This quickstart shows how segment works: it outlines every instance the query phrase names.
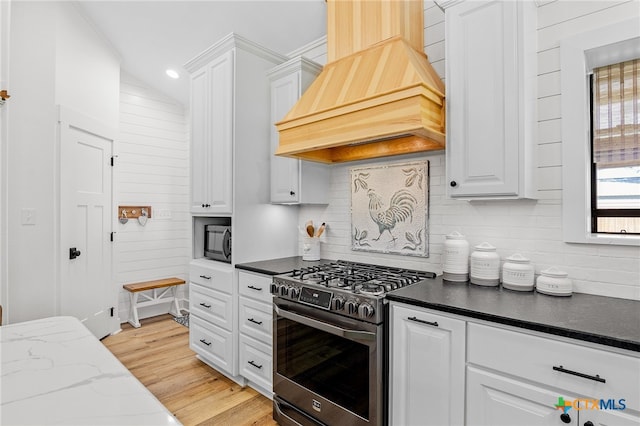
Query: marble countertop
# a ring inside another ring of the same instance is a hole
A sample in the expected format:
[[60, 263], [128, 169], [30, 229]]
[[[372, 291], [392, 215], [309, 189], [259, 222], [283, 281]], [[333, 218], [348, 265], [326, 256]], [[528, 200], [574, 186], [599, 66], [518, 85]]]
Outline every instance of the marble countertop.
[[0, 327], [1, 382], [0, 397], [0, 424], [10, 425], [180, 425], [179, 421], [160, 403], [80, 321], [72, 317], [52, 317]]
[[465, 283], [456, 283], [445, 281], [440, 276], [432, 280], [426, 280], [388, 293], [387, 299], [474, 318], [591, 342], [640, 352], [640, 301], [614, 298], [576, 293], [568, 297], [549, 296], [535, 292], [519, 292], [496, 287], [486, 287]]

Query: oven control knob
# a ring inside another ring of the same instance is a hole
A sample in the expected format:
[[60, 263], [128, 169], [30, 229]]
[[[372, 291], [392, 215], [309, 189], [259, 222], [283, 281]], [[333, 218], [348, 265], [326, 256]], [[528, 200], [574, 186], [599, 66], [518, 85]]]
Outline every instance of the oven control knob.
[[375, 312], [375, 310], [373, 306], [368, 303], [362, 303], [359, 307], [359, 313], [360, 317], [365, 318], [369, 318], [373, 316]]
[[276, 295], [278, 294], [279, 285], [275, 283], [272, 283], [270, 289], [270, 293]]
[[343, 310], [345, 305], [345, 300], [343, 296], [336, 296], [333, 300], [333, 310], [337, 310], [338, 311]]
[[298, 299], [298, 298], [300, 294], [300, 289], [296, 287], [290, 287], [289, 292], [289, 294], [290, 298], [294, 299]]
[[346, 309], [349, 314], [357, 314], [358, 312], [358, 308], [359, 304], [358, 304], [357, 300], [351, 299], [346, 302]]
[[287, 296], [289, 292], [289, 287], [286, 285], [281, 285], [279, 288], [279, 292], [281, 296]]

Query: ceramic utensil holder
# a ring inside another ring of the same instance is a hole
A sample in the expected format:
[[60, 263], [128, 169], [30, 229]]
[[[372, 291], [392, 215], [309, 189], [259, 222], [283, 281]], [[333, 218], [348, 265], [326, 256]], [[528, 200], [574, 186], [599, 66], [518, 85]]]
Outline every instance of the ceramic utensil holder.
[[320, 260], [320, 239], [316, 237], [310, 238], [312, 237], [305, 237], [303, 243], [303, 252], [302, 259], [306, 261], [315, 261]]

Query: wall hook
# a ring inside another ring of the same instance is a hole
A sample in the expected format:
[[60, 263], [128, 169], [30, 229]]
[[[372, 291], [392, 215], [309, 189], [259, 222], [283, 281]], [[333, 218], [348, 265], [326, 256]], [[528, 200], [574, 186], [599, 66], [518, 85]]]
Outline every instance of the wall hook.
[[122, 216], [119, 219], [120, 223], [122, 224], [126, 224], [128, 221], [127, 214], [126, 216], [126, 211], [123, 210], [122, 212]]
[[147, 222], [148, 216], [146, 209], [142, 208], [144, 209], [141, 209], [140, 216], [137, 218], [140, 225], [145, 226], [146, 222]]

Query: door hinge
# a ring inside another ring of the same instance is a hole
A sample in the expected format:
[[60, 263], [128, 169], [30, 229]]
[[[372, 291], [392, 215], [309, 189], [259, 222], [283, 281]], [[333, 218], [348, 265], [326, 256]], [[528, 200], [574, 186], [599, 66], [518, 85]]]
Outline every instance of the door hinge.
[[113, 317], [114, 317], [114, 307], [111, 307], [110, 310], [110, 316]]
[[115, 232], [111, 232], [110, 235], [110, 241], [113, 242], [114, 240], [114, 236]]

